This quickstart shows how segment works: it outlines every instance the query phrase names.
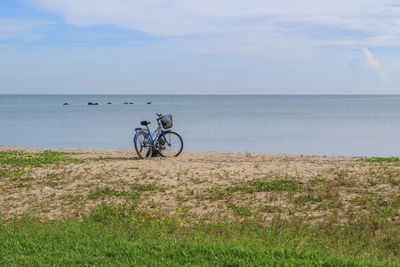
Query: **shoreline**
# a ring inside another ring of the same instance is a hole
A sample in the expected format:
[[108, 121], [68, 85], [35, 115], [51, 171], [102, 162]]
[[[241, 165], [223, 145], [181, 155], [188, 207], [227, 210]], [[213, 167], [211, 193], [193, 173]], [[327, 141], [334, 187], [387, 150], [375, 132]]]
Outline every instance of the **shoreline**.
[[[380, 157], [378, 156], [363, 156], [341, 155], [329, 155], [307, 154], [274, 153], [260, 152], [248, 152], [226, 151], [192, 150], [187, 150], [183, 149], [182, 154], [176, 158], [180, 158], [183, 154], [214, 154], [212, 153], [223, 155], [239, 155], [270, 156], [297, 157], [329, 158], [347, 158], [352, 159], [371, 158]], [[80, 152], [85, 153], [89, 152], [94, 153], [114, 153], [119, 152], [123, 154], [132, 153], [135, 158], [137, 156], [136, 152], [134, 148], [130, 149], [126, 148], [81, 148], [67, 147], [32, 147], [10, 146], [4, 146], [0, 145], [0, 150], [22, 150], [30, 152], [36, 152], [48, 150], [54, 151], [67, 152]]]

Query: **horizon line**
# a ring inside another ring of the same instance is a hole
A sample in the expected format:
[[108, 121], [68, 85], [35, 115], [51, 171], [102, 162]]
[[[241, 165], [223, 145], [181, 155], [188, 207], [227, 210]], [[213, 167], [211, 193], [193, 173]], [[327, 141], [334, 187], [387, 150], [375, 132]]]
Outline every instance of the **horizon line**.
[[138, 94], [116, 93], [0, 93], [0, 95], [116, 95], [114, 96], [123, 95], [149, 96], [400, 96], [400, 94], [376, 94], [372, 93], [360, 94]]

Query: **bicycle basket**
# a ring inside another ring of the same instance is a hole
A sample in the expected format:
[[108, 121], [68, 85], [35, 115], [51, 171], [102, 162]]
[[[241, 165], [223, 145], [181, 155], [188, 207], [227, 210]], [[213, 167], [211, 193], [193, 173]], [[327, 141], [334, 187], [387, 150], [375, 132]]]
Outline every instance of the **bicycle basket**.
[[173, 124], [172, 119], [172, 115], [168, 115], [170, 114], [163, 116], [161, 119], [161, 123], [164, 129], [167, 129], [172, 128]]

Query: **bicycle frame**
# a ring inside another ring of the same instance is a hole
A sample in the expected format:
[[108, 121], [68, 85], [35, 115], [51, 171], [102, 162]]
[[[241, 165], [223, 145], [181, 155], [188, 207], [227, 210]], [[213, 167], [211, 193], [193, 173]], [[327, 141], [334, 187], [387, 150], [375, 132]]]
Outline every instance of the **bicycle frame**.
[[[155, 129], [153, 133], [152, 134], [148, 126], [147, 125], [147, 129], [143, 129], [136, 131], [133, 141], [136, 144], [137, 136], [142, 132], [146, 134], [149, 135], [151, 142], [151, 144], [146, 145], [149, 147], [155, 147], [155, 145], [161, 137], [165, 135], [165, 133], [172, 131], [170, 130], [162, 130], [162, 127], [159, 125], [156, 130]], [[167, 139], [165, 138], [164, 137], [165, 142], [169, 145], [170, 145]]]

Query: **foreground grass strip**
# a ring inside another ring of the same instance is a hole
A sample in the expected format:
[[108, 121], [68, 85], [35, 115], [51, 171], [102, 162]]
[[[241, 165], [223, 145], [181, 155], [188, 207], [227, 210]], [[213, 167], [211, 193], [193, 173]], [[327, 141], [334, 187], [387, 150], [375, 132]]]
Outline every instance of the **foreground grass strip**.
[[[9, 241], [4, 249], [6, 253], [0, 260], [0, 264], [31, 265], [43, 264], [55, 266], [96, 265], [157, 266], [178, 266], [182, 265], [203, 266], [215, 265], [220, 266], [274, 266], [278, 265], [293, 266], [362, 266], [373, 265], [362, 261], [342, 258], [311, 251], [307, 252], [283, 249], [283, 250], [270, 248], [266, 249], [243, 245], [236, 243], [227, 244], [203, 242], [197, 240], [183, 239], [178, 240], [174, 239], [147, 240], [131, 236], [132, 240], [122, 239], [119, 235], [116, 239], [111, 233], [97, 232], [104, 237], [100, 239], [86, 237], [78, 233], [70, 239], [65, 239], [61, 242], [42, 235], [31, 237], [19, 234], [13, 236], [16, 240], [4, 240]], [[10, 242], [18, 241], [10, 248]]]
[[55, 266], [76, 265], [95, 265], [176, 266], [183, 265], [206, 266], [362, 266], [398, 266], [400, 252], [396, 242], [399, 232], [392, 232], [391, 240], [382, 240], [370, 231], [377, 226], [359, 222], [345, 227], [335, 227], [328, 225], [313, 226], [304, 224], [297, 220], [288, 221], [276, 217], [270, 227], [264, 228], [251, 223], [230, 223], [224, 222], [209, 224], [199, 222], [194, 226], [187, 225], [182, 227], [182, 221], [175, 217], [161, 217], [148, 214], [137, 207], [124, 205], [110, 206], [103, 203], [82, 221], [72, 219], [65, 221], [56, 221], [52, 223], [40, 222], [38, 218], [26, 217], [16, 219], [10, 224], [0, 224], [0, 265], [51, 265]]

